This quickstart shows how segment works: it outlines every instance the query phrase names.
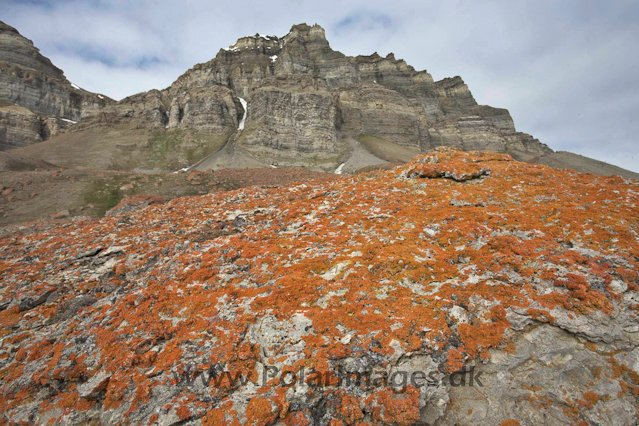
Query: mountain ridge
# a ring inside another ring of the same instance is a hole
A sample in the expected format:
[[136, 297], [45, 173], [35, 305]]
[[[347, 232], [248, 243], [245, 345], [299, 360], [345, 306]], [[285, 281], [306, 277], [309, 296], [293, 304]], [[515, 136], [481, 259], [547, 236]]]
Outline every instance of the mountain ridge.
[[[530, 135], [517, 131], [508, 110], [478, 104], [460, 76], [435, 81], [426, 70], [418, 71], [391, 53], [384, 57], [377, 54], [348, 56], [332, 49], [321, 25], [296, 24], [284, 37], [259, 35], [241, 37], [227, 49], [221, 48], [212, 60], [192, 66], [166, 88], [140, 93], [84, 111], [79, 123], [51, 133], [52, 141], [35, 149], [26, 148], [15, 153], [67, 167], [168, 171], [197, 166], [198, 170], [238, 167], [299, 166], [316, 170], [353, 172], [363, 167], [388, 163], [360, 141], [374, 139], [388, 151], [405, 152], [400, 161], [408, 161], [420, 152], [427, 152], [438, 146], [453, 146], [468, 150], [480, 149], [508, 153], [518, 160], [545, 162], [555, 167], [567, 167], [604, 174], [619, 174], [638, 179], [639, 174], [615, 167], [608, 167], [588, 158], [559, 155]], [[249, 111], [242, 130], [237, 129], [245, 112], [240, 99], [247, 101]], [[117, 137], [103, 137], [113, 132]]]
[[43, 56], [33, 42], [24, 37], [14, 28], [0, 20], [0, 150], [5, 150], [41, 142], [54, 136], [70, 125], [80, 120], [84, 116], [114, 101], [106, 96], [89, 92], [68, 81], [62, 70], [57, 67], [47, 58]]

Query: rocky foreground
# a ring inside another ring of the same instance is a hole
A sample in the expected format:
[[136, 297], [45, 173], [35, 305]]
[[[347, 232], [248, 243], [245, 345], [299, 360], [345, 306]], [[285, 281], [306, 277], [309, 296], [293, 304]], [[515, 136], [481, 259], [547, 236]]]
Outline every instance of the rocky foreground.
[[0, 423], [71, 423], [311, 425], [392, 424], [480, 424], [484, 425], [593, 424], [636, 425], [639, 390], [639, 182], [616, 177], [598, 177], [512, 161], [509, 155], [441, 149], [392, 170], [294, 184], [283, 189], [256, 187], [156, 203], [140, 210], [120, 209], [102, 219], [75, 218], [64, 224], [41, 223], [4, 230], [0, 245]]

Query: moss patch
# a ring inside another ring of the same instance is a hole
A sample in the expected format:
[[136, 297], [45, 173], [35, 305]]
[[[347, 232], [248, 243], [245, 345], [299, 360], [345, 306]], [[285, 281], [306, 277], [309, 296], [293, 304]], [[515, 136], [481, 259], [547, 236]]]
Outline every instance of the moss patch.
[[147, 161], [143, 161], [140, 167], [151, 169], [170, 170], [176, 170], [191, 165], [201, 159], [217, 151], [224, 145], [230, 134], [217, 134], [211, 133], [180, 130], [169, 130], [167, 131], [157, 131], [152, 134], [149, 141], [151, 152]]
[[101, 217], [105, 215], [106, 211], [116, 206], [126, 194], [119, 188], [125, 184], [126, 176], [110, 178], [109, 180], [105, 179], [96, 180], [89, 184], [85, 191], [84, 200], [87, 205], [91, 203], [94, 207], [94, 212], [97, 216]]

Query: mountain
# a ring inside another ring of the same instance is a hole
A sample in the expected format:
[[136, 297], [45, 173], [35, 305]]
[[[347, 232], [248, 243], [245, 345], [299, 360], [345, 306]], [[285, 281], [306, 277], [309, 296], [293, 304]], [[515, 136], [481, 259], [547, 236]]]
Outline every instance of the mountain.
[[16, 29], [0, 21], [0, 150], [5, 150], [40, 142], [53, 136], [69, 125], [113, 102], [110, 98], [83, 90], [66, 79], [62, 71], [52, 64], [50, 60], [43, 56], [31, 41], [21, 36]]
[[98, 221], [82, 217], [62, 224], [43, 222], [5, 228], [0, 235], [0, 379], [0, 420], [6, 424], [295, 425], [511, 425], [637, 424], [639, 388], [639, 182], [618, 177], [602, 177], [514, 161], [507, 154], [465, 152], [447, 146], [391, 170], [297, 182], [281, 187], [253, 186], [235, 191], [166, 201], [150, 198], [129, 200]]
[[558, 154], [528, 134], [517, 132], [508, 110], [478, 104], [460, 76], [436, 81], [428, 72], [416, 70], [392, 54], [349, 57], [331, 49], [321, 26], [295, 25], [284, 37], [256, 35], [242, 38], [229, 48], [220, 50], [214, 59], [189, 70], [165, 90], [153, 90], [82, 112], [81, 121], [47, 142], [17, 150], [14, 155], [46, 161], [65, 167], [149, 171], [170, 171], [186, 168], [201, 170], [243, 167], [297, 166], [326, 171], [352, 172], [370, 166], [409, 161], [418, 154], [442, 145], [510, 154], [515, 159], [606, 175], [616, 174], [639, 179], [638, 174], [584, 157]]

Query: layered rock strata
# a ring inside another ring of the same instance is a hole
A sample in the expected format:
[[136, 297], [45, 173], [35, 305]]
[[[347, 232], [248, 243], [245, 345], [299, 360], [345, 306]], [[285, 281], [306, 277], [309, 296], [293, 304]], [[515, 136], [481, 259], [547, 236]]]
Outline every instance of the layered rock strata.
[[[295, 25], [283, 38], [258, 35], [243, 38], [228, 49], [222, 49], [213, 61], [195, 66], [162, 93], [170, 97], [181, 89], [217, 84], [228, 86], [249, 102], [247, 130], [241, 141], [252, 151], [275, 158], [298, 155], [329, 158], [348, 149], [341, 139], [366, 135], [381, 138], [397, 144], [419, 148], [426, 151], [440, 145], [456, 146], [465, 149], [484, 149], [497, 152], [508, 152], [518, 158], [539, 156], [553, 151], [528, 135], [517, 132], [507, 110], [478, 106], [468, 88], [459, 77], [445, 79], [437, 82], [425, 71], [416, 71], [402, 60], [396, 60], [393, 54], [383, 57], [378, 55], [349, 57], [331, 49], [321, 26]], [[298, 93], [298, 98], [282, 96], [282, 86], [292, 95]], [[282, 99], [278, 106], [264, 99]], [[296, 131], [295, 126], [307, 128], [304, 132]], [[315, 95], [308, 95], [309, 90], [315, 90]]]
[[[49, 59], [41, 55], [32, 42], [24, 37], [14, 28], [0, 21], [0, 101], [29, 110], [39, 118], [39, 122], [32, 117], [26, 118], [29, 114], [23, 111], [16, 113], [16, 108], [0, 108], [3, 118], [0, 124], [0, 131], [4, 135], [0, 141], [0, 150], [9, 149], [41, 141], [54, 135], [50, 130], [55, 125], [46, 122], [50, 118], [55, 118], [59, 121], [76, 122], [82, 118], [95, 112], [114, 101], [107, 97], [86, 91], [68, 81], [61, 70], [53, 65]], [[25, 120], [31, 121], [30, 125], [25, 125]]]
[[[27, 108], [38, 107], [37, 115], [53, 113], [68, 120], [63, 124], [42, 116], [38, 133], [32, 117], [1, 109], [4, 125], [3, 144], [12, 147], [47, 139], [65, 127], [76, 135], [58, 137], [60, 154], [55, 158], [60, 166], [111, 167], [113, 158], [122, 158], [121, 146], [137, 151], [125, 164], [117, 161], [117, 168], [148, 170], [205, 169], [277, 166], [300, 166], [328, 171], [351, 172], [370, 166], [399, 161], [410, 161], [418, 152], [428, 152], [439, 146], [507, 153], [517, 160], [541, 163], [604, 175], [618, 174], [637, 179], [638, 174], [580, 156], [556, 153], [529, 134], [518, 132], [508, 110], [477, 104], [468, 87], [459, 76], [435, 81], [427, 71], [418, 71], [392, 54], [349, 57], [331, 48], [321, 26], [296, 25], [283, 37], [256, 35], [241, 38], [227, 49], [221, 49], [211, 61], [194, 66], [167, 88], [134, 95], [114, 104], [100, 95], [88, 94], [70, 84], [56, 68], [10, 26], [2, 26], [4, 53], [0, 53], [0, 65], [13, 72], [3, 72], [0, 88], [11, 105], [19, 97]], [[33, 150], [26, 150], [18, 155], [33, 155]], [[80, 118], [81, 125], [67, 126]], [[61, 88], [63, 95], [49, 81]], [[10, 130], [7, 123], [16, 123]]]

